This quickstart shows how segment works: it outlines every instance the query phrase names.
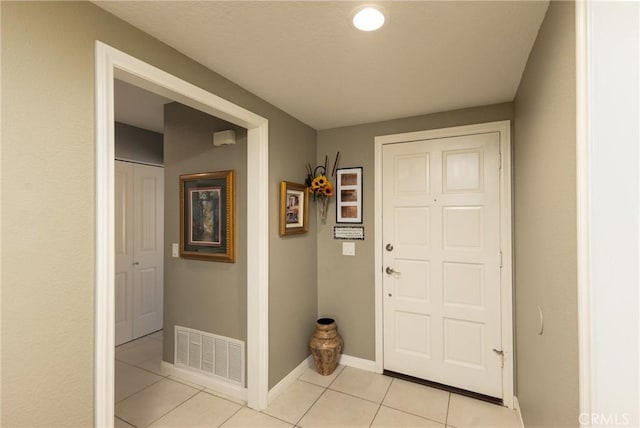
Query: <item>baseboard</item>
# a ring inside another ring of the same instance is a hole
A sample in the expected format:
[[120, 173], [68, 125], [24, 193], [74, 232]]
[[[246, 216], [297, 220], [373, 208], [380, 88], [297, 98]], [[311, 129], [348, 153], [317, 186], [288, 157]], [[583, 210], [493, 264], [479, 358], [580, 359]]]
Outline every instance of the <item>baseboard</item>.
[[310, 355], [306, 358], [295, 368], [272, 388], [269, 390], [268, 397], [268, 402], [270, 403], [286, 389], [290, 385], [299, 377], [303, 374], [306, 369], [313, 366], [313, 357], [314, 356]]
[[215, 392], [246, 402], [248, 394], [247, 389], [214, 378], [176, 366], [163, 360], [161, 363], [161, 371], [168, 375], [172, 375], [176, 377], [205, 387]]
[[376, 365], [375, 361], [360, 358], [342, 354], [339, 361], [339, 364], [350, 367], [356, 368], [367, 371], [374, 372], [376, 371]]
[[520, 405], [517, 397], [514, 397], [514, 401], [515, 409], [517, 413], [520, 423], [520, 427], [523, 428], [524, 428], [524, 424], [522, 416], [521, 411]]

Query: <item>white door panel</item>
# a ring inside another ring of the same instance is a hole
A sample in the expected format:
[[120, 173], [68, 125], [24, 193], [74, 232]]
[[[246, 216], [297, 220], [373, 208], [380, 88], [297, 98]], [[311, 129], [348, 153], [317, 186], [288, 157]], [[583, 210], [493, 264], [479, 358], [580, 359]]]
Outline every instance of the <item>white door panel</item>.
[[395, 311], [394, 318], [395, 329], [394, 333], [396, 337], [394, 352], [410, 357], [421, 358], [430, 358], [431, 349], [430, 348], [431, 321], [430, 316], [413, 312]]
[[154, 167], [126, 162], [115, 161], [115, 255], [116, 261], [115, 284], [115, 343], [118, 345], [162, 328], [163, 292], [163, 225], [164, 201], [163, 168]]
[[136, 338], [153, 332], [162, 328], [163, 298], [163, 257], [164, 195], [163, 168], [137, 164], [134, 169], [134, 215], [133, 224], [134, 229], [133, 242], [135, 279], [134, 283], [133, 332]]
[[158, 318], [162, 313], [159, 311], [158, 302], [161, 298], [158, 294], [158, 283], [162, 281], [158, 276], [158, 269], [151, 267], [146, 269], [137, 269], [137, 277], [135, 282], [134, 295], [134, 337], [139, 337], [160, 329], [161, 325], [158, 328]]
[[115, 162], [115, 254], [115, 344], [118, 345], [133, 339], [133, 318], [132, 314], [133, 294], [133, 267], [132, 263], [133, 255], [132, 223], [133, 215], [132, 205], [133, 201], [133, 169], [132, 164], [123, 162]]
[[500, 276], [499, 135], [494, 133], [383, 145], [383, 243], [393, 245], [392, 251], [383, 250], [383, 266], [391, 268], [394, 272], [384, 274], [383, 287], [384, 368], [390, 370], [492, 396], [502, 398], [502, 377], [501, 358], [492, 349], [501, 349], [500, 301]]
[[430, 207], [400, 207], [396, 208], [394, 215], [396, 239], [397, 245], [408, 246], [412, 246], [424, 248], [429, 246], [430, 241]]

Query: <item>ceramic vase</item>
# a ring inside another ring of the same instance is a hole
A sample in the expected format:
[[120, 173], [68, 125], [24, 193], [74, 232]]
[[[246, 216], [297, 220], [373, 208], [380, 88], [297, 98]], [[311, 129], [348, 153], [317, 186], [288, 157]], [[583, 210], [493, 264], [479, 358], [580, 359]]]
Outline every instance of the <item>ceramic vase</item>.
[[333, 319], [329, 318], [321, 318], [317, 320], [316, 329], [310, 341], [309, 345], [312, 352], [317, 372], [323, 375], [330, 375], [335, 371], [342, 348], [343, 344], [343, 340], [337, 329], [337, 325]]

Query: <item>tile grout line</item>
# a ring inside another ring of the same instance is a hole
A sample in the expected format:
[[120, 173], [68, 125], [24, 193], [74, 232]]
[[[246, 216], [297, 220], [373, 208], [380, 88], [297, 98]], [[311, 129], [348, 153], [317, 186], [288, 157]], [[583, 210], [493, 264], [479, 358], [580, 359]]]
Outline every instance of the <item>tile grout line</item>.
[[[139, 369], [155, 375], [167, 378], [168, 376], [161, 373], [154, 372], [144, 367], [139, 366], [155, 358], [155, 357], [148, 358], [137, 364], [133, 364], [123, 360], [120, 360], [117, 355], [114, 355], [114, 359], [119, 362]], [[164, 339], [157, 339], [150, 337], [150, 336], [158, 332], [154, 332], [147, 335], [143, 336], [131, 342], [128, 342], [118, 346], [123, 346], [142, 339], [149, 339], [141, 343], [148, 343], [149, 340], [151, 340], [162, 343]], [[135, 348], [140, 344], [132, 344], [121, 351], [125, 352]], [[159, 356], [162, 363], [162, 350]], [[118, 347], [117, 345], [115, 348], [116, 352]]]
[[207, 388], [206, 387], [193, 382], [187, 381], [175, 376], [173, 377], [169, 377], [172, 375], [167, 375], [165, 378], [168, 380], [170, 380], [192, 388], [198, 390], [198, 392], [203, 392]]
[[[118, 352], [125, 352], [136, 347], [142, 345], [140, 344], [148, 343], [152, 340], [157, 340], [144, 336], [142, 337], [141, 337], [114, 347], [115, 351]], [[139, 342], [137, 343], [134, 342]]]
[[[390, 386], [394, 379], [390, 377], [384, 375], [380, 375], [381, 377], [386, 378], [391, 380], [387, 389], [385, 393], [380, 402], [366, 398], [350, 393], [331, 388], [331, 386], [342, 374], [347, 368], [349, 366], [345, 366], [343, 370], [330, 384], [327, 388], [328, 390], [339, 393], [356, 398], [369, 402], [376, 404], [382, 404], [390, 387]], [[355, 370], [360, 370], [359, 368]]]
[[[120, 403], [133, 396], [140, 393], [163, 380], [167, 380], [193, 389], [195, 393], [169, 410], [150, 422], [147, 427], [151, 425], [177, 409], [192, 399], [206, 389], [200, 385], [197, 385], [203, 389], [198, 389], [184, 383], [179, 380], [170, 379], [169, 375], [159, 374], [142, 367], [120, 360], [114, 354], [114, 360], [129, 366], [160, 377], [158, 380], [133, 393], [113, 404], [113, 405]], [[154, 332], [134, 340], [146, 339], [162, 343], [162, 339], [156, 339], [150, 336], [157, 332]], [[141, 428], [120, 416], [114, 414], [114, 418], [119, 419], [136, 428]], [[126, 348], [122, 350], [125, 352], [134, 349], [138, 344]], [[143, 364], [155, 358], [154, 356], [141, 362], [138, 364]], [[242, 405], [238, 411], [242, 410]], [[160, 358], [162, 362], [162, 357], [160, 354]], [[139, 343], [143, 343], [146, 341], [142, 341]]]
[[447, 425], [441, 421], [418, 414], [408, 411], [404, 409], [397, 408], [387, 404], [382, 404], [381, 406], [401, 412], [410, 415], [433, 422], [435, 422], [442, 425]]
[[296, 424], [278, 417], [276, 416], [274, 416], [264, 412], [265, 411], [261, 411], [257, 413], [259, 413], [263, 415], [277, 420], [287, 424], [288, 425], [292, 424], [292, 426], [296, 426]]
[[447, 409], [445, 421], [445, 428], [448, 424], [449, 414], [451, 399], [452, 394], [450, 391], [449, 394], [447, 405]]
[[338, 374], [335, 377], [326, 387], [327, 389], [336, 381], [338, 377], [340, 377], [346, 368], [346, 366], [342, 366], [342, 368]]
[[382, 404], [379, 404], [375, 414], [373, 418], [369, 424], [369, 428], [371, 428], [377, 417], [382, 406]]
[[115, 405], [121, 403], [126, 400], [143, 391], [160, 382], [166, 378], [161, 378], [156, 381], [146, 386], [139, 390], [132, 393], [116, 402], [114, 402], [114, 411], [115, 409]]
[[[294, 424], [291, 426], [295, 427], [297, 424], [302, 418], [306, 413], [306, 412], [303, 414], [301, 418], [296, 421], [298, 422], [293, 423], [276, 416], [266, 413], [266, 409], [267, 411], [269, 407], [268, 405], [267, 408], [262, 411], [259, 411], [259, 413], [264, 415], [275, 419], [285, 423], [288, 424]], [[322, 392], [319, 397], [313, 402], [307, 411], [314, 405], [322, 394]], [[301, 380], [298, 378], [296, 378], [294, 382]], [[316, 385], [312, 384], [312, 385], [317, 386], [323, 388], [320, 386]], [[303, 382], [305, 381], [300, 381]]]
[[[140, 366], [140, 365], [150, 361], [154, 359], [155, 357], [148, 358], [136, 364], [135, 364], [119, 359], [117, 353], [114, 357], [114, 360], [127, 365], [140, 369], [158, 376], [166, 377], [168, 376], [161, 373], [159, 374], [148, 369]], [[130, 347], [123, 351], [124, 352], [134, 349], [136, 345]], [[160, 356], [160, 361], [162, 361], [162, 353], [161, 351]], [[153, 340], [152, 338], [148, 340]], [[140, 339], [135, 339], [138, 340]]]
[[194, 398], [201, 391], [196, 391], [196, 393], [189, 397], [185, 400], [181, 402], [176, 406], [170, 410], [166, 412], [154, 420], [153, 420], [148, 424], [144, 427], [140, 428], [144, 428], [148, 427], [170, 413], [174, 411], [184, 404], [188, 401]]
[[321, 385], [319, 385], [310, 381], [309, 381], [302, 379], [295, 379], [301, 382], [303, 382], [310, 385], [317, 386], [326, 390], [327, 386]]
[[[389, 386], [386, 393], [380, 406], [383, 406], [397, 411], [424, 419], [430, 421], [435, 422], [439, 424], [443, 424], [443, 422], [437, 420], [432, 418], [426, 417], [422, 415], [414, 413], [405, 409], [400, 409], [388, 404], [384, 404], [384, 400], [388, 394], [391, 387], [393, 383], [397, 380], [402, 381], [401, 379], [390, 377], [392, 381]], [[447, 393], [449, 394], [447, 405], [447, 413], [448, 415], [449, 401], [450, 401], [451, 393]], [[446, 426], [447, 416], [445, 414], [445, 419], [444, 426]]]
[[376, 404], [381, 404], [381, 402], [376, 401], [358, 396], [351, 393], [346, 392], [327, 388], [327, 390], [341, 394], [342, 394], [355, 398], [371, 403]]
[[327, 386], [319, 385], [300, 379], [304, 374], [304, 372], [296, 379], [310, 384], [316, 386], [323, 388], [322, 393], [318, 397], [311, 405], [303, 414], [294, 424], [294, 427], [297, 427], [300, 422], [315, 405], [326, 392], [331, 384], [341, 375], [345, 368], [345, 366], [343, 366], [339, 373], [335, 377]]
[[122, 364], [128, 365], [128, 366], [137, 368], [136, 366], [124, 361], [119, 360], [116, 358], [114, 358], [114, 360]]
[[116, 418], [122, 421], [135, 428], [137, 428], [137, 426], [132, 423], [121, 417], [115, 416], [114, 414], [114, 423]]
[[391, 382], [389, 384], [380, 404], [382, 405], [382, 404], [386, 398], [395, 380], [396, 379], [391, 379]]
[[[240, 402], [234, 401], [230, 398], [218, 395], [213, 390], [209, 389], [206, 387], [199, 392], [202, 392], [217, 398], [222, 399], [231, 403], [238, 405], [242, 407], [248, 407], [246, 402], [242, 400], [238, 400], [242, 402]], [[171, 380], [173, 379], [168, 379]]]
[[296, 422], [292, 425], [297, 426], [298, 426], [301, 421], [308, 413], [317, 403], [326, 392], [329, 389], [325, 387], [321, 394], [318, 397]]
[[321, 388], [326, 389], [329, 387], [321, 384], [315, 383], [311, 381], [298, 378], [297, 381], [303, 382], [310, 385], [316, 386]]
[[371, 427], [376, 419], [383, 404], [389, 392], [394, 381], [394, 379], [392, 379], [387, 388], [384, 395], [383, 396], [381, 401], [379, 404], [375, 414], [372, 420], [369, 425], [369, 427]]
[[[222, 427], [232, 418], [239, 413], [242, 409], [246, 407], [246, 405], [241, 405], [239, 409], [238, 409], [230, 416], [221, 423], [223, 424], [218, 425], [218, 427]], [[233, 403], [236, 404], [238, 403]], [[212, 395], [211, 393], [210, 395]]]
[[[169, 375], [160, 374], [156, 372], [154, 372], [143, 367], [137, 366], [132, 366], [134, 367], [152, 374], [163, 377], [164, 378], [168, 378]], [[139, 364], [142, 364], [146, 362], [152, 360], [150, 359], [148, 360], [146, 360]], [[162, 359], [161, 361], [163, 361]]]

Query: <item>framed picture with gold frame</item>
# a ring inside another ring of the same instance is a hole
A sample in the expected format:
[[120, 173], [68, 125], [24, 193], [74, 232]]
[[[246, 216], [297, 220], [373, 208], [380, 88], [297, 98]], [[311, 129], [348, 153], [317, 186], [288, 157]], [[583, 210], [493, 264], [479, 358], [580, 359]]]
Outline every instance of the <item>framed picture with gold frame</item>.
[[225, 171], [180, 175], [180, 257], [189, 259], [193, 259], [235, 263], [235, 188], [234, 171]]
[[281, 181], [280, 204], [280, 236], [282, 236], [307, 233], [308, 229], [308, 211], [309, 207], [308, 198], [309, 193], [307, 187], [301, 184]]

